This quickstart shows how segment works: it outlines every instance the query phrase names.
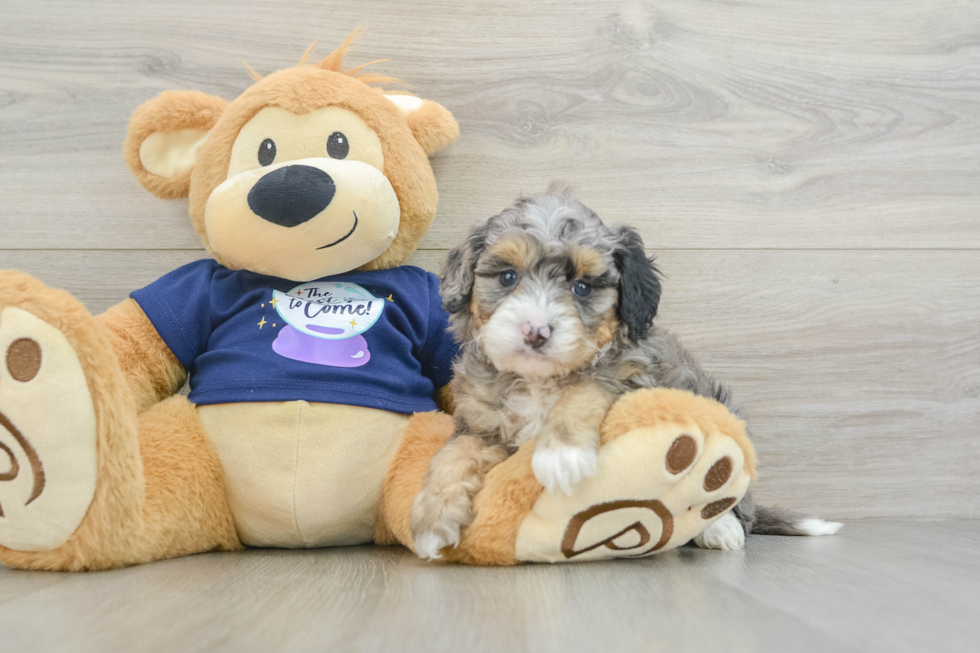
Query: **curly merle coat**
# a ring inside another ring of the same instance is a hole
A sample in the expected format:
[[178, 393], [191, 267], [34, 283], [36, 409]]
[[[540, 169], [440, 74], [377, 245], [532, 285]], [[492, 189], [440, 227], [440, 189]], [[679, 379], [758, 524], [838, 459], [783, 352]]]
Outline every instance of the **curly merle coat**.
[[[442, 277], [443, 306], [451, 313], [451, 330], [462, 347], [452, 386], [457, 434], [432, 460], [422, 490], [413, 503], [412, 530], [419, 555], [436, 558], [440, 548], [458, 543], [460, 531], [472, 520], [471, 500], [490, 468], [515, 452], [524, 441], [535, 439], [532, 468], [546, 490], [570, 492], [581, 479], [595, 473], [600, 422], [615, 399], [633, 390], [656, 387], [680, 388], [718, 400], [736, 414], [741, 413], [728, 387], [708, 375], [674, 335], [654, 324], [661, 293], [660, 275], [635, 228], [607, 226], [563, 187], [552, 185], [545, 194], [523, 199], [473, 229], [466, 241], [450, 253]], [[809, 534], [818, 524], [775, 509], [756, 509], [749, 494], [733, 510], [735, 517], [722, 518], [694, 540], [700, 547], [741, 548], [745, 533]]]

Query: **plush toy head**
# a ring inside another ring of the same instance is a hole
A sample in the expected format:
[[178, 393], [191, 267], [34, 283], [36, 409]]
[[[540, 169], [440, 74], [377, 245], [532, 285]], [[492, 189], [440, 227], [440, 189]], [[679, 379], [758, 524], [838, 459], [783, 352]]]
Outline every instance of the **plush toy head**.
[[439, 104], [408, 95], [387, 95], [366, 83], [396, 81], [387, 77], [359, 72], [364, 66], [342, 71], [340, 61], [353, 36], [318, 64], [294, 66], [260, 79], [231, 103], [197, 91], [167, 91], [138, 108], [131, 118], [124, 150], [128, 166], [145, 189], [162, 198], [189, 197], [189, 214], [206, 249], [223, 265], [303, 282], [356, 269], [374, 270], [399, 265], [414, 251], [434, 217], [438, 195], [428, 156], [455, 140], [459, 128], [450, 113]]

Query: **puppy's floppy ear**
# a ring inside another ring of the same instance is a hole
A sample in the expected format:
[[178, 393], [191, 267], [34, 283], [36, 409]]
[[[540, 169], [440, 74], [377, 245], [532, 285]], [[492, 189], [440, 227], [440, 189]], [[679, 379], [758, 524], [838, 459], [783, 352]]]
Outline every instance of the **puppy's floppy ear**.
[[154, 195], [166, 199], [187, 197], [190, 185], [190, 175], [198, 151], [227, 104], [226, 100], [197, 91], [166, 91], [137, 108], [130, 119], [127, 136], [124, 146], [124, 156], [128, 167], [143, 187]]
[[614, 233], [617, 244], [613, 254], [620, 276], [619, 288], [618, 315], [620, 321], [628, 327], [628, 336], [634, 343], [647, 335], [657, 313], [661, 292], [659, 272], [651, 259], [646, 256], [642, 240], [639, 234], [634, 228], [620, 227]]
[[448, 256], [442, 272], [440, 288], [444, 309], [451, 314], [457, 313], [465, 310], [471, 300], [476, 264], [485, 246], [487, 233], [489, 228], [489, 220], [474, 227], [465, 241], [450, 252]]
[[459, 134], [458, 124], [450, 112], [438, 103], [406, 94], [387, 94], [386, 98], [395, 104], [404, 115], [413, 134], [427, 155], [431, 155], [455, 141]]

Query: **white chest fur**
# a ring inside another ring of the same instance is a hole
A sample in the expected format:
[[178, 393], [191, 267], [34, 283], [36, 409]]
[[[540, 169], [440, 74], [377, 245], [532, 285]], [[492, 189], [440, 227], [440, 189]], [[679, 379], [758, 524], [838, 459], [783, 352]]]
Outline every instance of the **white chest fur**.
[[538, 382], [523, 382], [515, 386], [503, 401], [506, 416], [502, 428], [503, 439], [515, 446], [519, 446], [533, 437], [542, 430], [551, 411], [561, 395], [561, 388], [554, 380]]

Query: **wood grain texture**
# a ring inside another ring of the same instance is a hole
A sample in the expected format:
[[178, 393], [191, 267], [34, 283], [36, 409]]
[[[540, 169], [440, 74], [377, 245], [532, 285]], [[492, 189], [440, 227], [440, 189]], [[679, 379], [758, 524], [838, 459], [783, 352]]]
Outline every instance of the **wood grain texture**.
[[[980, 517], [980, 344], [977, 325], [980, 312], [980, 257], [976, 252], [890, 251], [663, 251], [657, 260], [666, 275], [660, 322], [677, 332], [711, 372], [730, 383], [745, 406], [763, 470], [756, 499], [811, 510], [827, 518], [944, 517]], [[73, 293], [96, 312], [124, 299], [131, 289], [147, 284], [173, 268], [204, 256], [199, 249], [156, 253], [108, 251], [21, 251], [0, 253], [0, 267], [21, 268]], [[446, 252], [419, 251], [410, 262], [436, 271]]]
[[574, 653], [587, 651], [812, 652], [967, 653], [975, 650], [980, 631], [980, 568], [973, 555], [980, 535], [980, 521], [848, 524], [837, 536], [816, 539], [751, 536], [745, 551], [721, 552], [681, 548], [647, 559], [583, 564], [490, 569], [424, 563], [403, 549], [361, 547], [312, 551], [254, 551], [203, 555], [124, 570], [83, 575], [19, 572], [0, 567], [0, 652], [60, 651], [114, 653], [291, 651], [344, 651]]
[[416, 91], [445, 104], [461, 120], [462, 138], [435, 163], [442, 193], [438, 226], [426, 237], [424, 248], [450, 248], [475, 218], [495, 212], [520, 192], [536, 192], [554, 177], [569, 180], [602, 216], [640, 225], [651, 246], [663, 248], [967, 248], [980, 246], [980, 47], [980, 11], [974, 2], [903, 0], [761, 0], [753, 3], [699, 0], [534, 2], [502, 0], [489, 4], [442, 0], [351, 2], [311, 0], [272, 4], [263, 0], [176, 0], [169, 2], [6, 0], [0, 25], [0, 193], [2, 248], [197, 248], [182, 202], [166, 204], [146, 195], [129, 176], [119, 156], [128, 116], [137, 105], [165, 89], [189, 87], [232, 98], [250, 84], [240, 59], [265, 72], [294, 64], [308, 43], [322, 38], [324, 54], [356, 24], [371, 24], [356, 60], [392, 58], [383, 71], [412, 82]]
[[415, 84], [414, 90], [446, 105], [462, 124], [461, 140], [434, 159], [442, 197], [435, 224], [412, 262], [433, 270], [473, 222], [557, 177], [575, 183], [582, 198], [609, 221], [636, 223], [668, 275], [661, 319], [676, 330], [714, 373], [731, 382], [746, 405], [764, 467], [758, 498], [842, 518], [980, 517], [980, 101], [980, 5], [952, 0], [831, 0], [539, 2], [380, 1], [359, 3], [327, 1], [183, 0], [168, 2], [6, 0], [0, 22], [0, 267], [20, 268], [74, 293], [97, 312], [168, 271], [204, 255], [186, 215], [186, 201], [164, 202], [145, 194], [126, 171], [120, 151], [128, 117], [137, 105], [167, 88], [196, 88], [232, 99], [249, 84], [241, 58], [263, 73], [294, 64], [308, 43], [320, 38], [322, 55], [359, 23], [371, 24], [351, 62], [391, 57], [382, 70]]

